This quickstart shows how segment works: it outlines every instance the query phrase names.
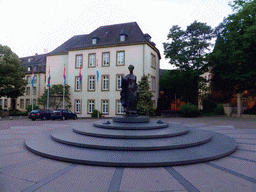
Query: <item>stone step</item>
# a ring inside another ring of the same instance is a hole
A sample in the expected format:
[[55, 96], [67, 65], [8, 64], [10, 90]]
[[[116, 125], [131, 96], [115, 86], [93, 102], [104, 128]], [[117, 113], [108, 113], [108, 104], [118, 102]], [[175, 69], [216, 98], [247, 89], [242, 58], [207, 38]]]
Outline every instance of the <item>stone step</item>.
[[99, 149], [110, 150], [133, 151], [138, 151], [161, 150], [165, 150], [183, 148], [191, 147], [203, 144], [211, 140], [211, 136], [209, 133], [202, 130], [190, 130], [187, 134], [180, 136], [166, 138], [152, 139], [123, 139], [103, 138], [77, 134], [70, 129], [64, 131], [56, 131], [51, 134], [51, 138], [55, 141], [68, 145], [86, 148]]
[[49, 158], [74, 163], [79, 163], [89, 165], [124, 167], [147, 167], [168, 166], [181, 165], [195, 163], [199, 163], [217, 159], [228, 155], [235, 151], [237, 147], [237, 144], [235, 140], [225, 135], [208, 131], [204, 131], [211, 135], [211, 140], [205, 144], [199, 145], [193, 147], [160, 151], [127, 151], [105, 150], [85, 148], [61, 144], [51, 139], [49, 131], [33, 135], [28, 139], [25, 140], [25, 146], [31, 151], [39, 155]]
[[188, 127], [179, 126], [175, 124], [170, 124], [169, 127], [161, 129], [141, 130], [130, 130], [132, 129], [127, 130], [123, 129], [119, 130], [115, 129], [107, 129], [99, 128], [91, 126], [85, 126], [82, 124], [77, 124], [79, 125], [74, 125], [73, 131], [79, 134], [90, 136], [106, 138], [125, 139], [153, 139], [171, 137], [183, 135], [187, 133], [189, 131]]
[[[123, 130], [121, 129], [128, 130], [145, 130], [156, 129], [160, 129], [168, 127], [168, 124], [164, 122], [162, 123], [158, 123], [158, 120], [153, 120], [149, 122], [151, 123], [127, 123], [115, 122], [111, 120], [102, 120], [94, 123], [93, 124], [94, 127], [109, 129], [114, 129]], [[108, 124], [109, 123], [111, 124]]]

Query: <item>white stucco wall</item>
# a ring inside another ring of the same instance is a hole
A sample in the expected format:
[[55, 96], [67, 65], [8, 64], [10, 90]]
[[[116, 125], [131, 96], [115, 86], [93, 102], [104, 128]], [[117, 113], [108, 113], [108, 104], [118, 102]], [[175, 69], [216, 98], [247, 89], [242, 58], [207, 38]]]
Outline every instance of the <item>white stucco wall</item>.
[[[80, 99], [82, 102], [82, 113], [77, 116], [80, 117], [88, 117], [92, 116], [86, 112], [88, 112], [87, 105], [88, 100], [95, 100], [95, 108], [101, 111], [101, 100], [104, 99], [109, 100], [109, 114], [104, 116], [109, 116], [111, 117], [116, 116], [116, 100], [120, 100], [120, 91], [116, 91], [116, 74], [121, 74], [125, 75], [129, 73], [128, 66], [131, 65], [135, 66], [134, 73], [137, 77], [137, 82], [139, 82], [143, 73], [148, 74], [155, 77], [157, 84], [155, 93], [153, 91], [155, 103], [157, 103], [158, 94], [159, 68], [159, 59], [157, 53], [148, 45], [139, 44], [139, 45], [111, 47], [95, 49], [90, 49], [71, 51], [66, 55], [61, 55], [47, 56], [46, 72], [46, 76], [48, 80], [48, 72], [50, 66], [51, 80], [51, 84], [63, 84], [64, 63], [66, 67], [66, 82], [70, 87], [70, 92], [71, 102], [72, 106], [70, 110], [75, 111], [75, 100]], [[75, 91], [75, 77], [80, 75], [79, 74], [80, 69], [75, 67], [76, 61], [76, 55], [83, 55], [83, 62], [81, 70], [82, 77], [82, 91], [80, 92]], [[100, 76], [99, 81], [96, 85], [95, 91], [91, 92], [88, 91], [88, 75], [95, 75], [96, 79], [96, 70], [99, 70]], [[125, 66], [116, 66], [116, 60], [117, 51], [125, 51]], [[101, 75], [109, 75], [109, 91], [101, 91]], [[110, 66], [106, 67], [102, 67], [102, 55], [105, 51], [110, 53]], [[91, 53], [96, 54], [96, 63], [98, 63], [98, 67], [89, 68], [88, 65], [89, 58], [88, 58]], [[156, 56], [156, 69], [151, 68], [151, 52]]]

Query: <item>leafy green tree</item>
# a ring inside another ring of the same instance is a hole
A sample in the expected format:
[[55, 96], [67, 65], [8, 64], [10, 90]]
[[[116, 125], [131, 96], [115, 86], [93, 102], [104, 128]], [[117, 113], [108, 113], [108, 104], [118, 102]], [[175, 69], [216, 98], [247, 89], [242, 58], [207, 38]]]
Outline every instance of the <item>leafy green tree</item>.
[[25, 69], [21, 66], [19, 58], [16, 54], [12, 52], [10, 48], [6, 46], [2, 46], [0, 43], [0, 97], [4, 97], [11, 98], [11, 109], [14, 110], [16, 109], [16, 99], [20, 96], [24, 95], [26, 84], [27, 86], [27, 81], [24, 79], [25, 75]]
[[[56, 84], [58, 85], [54, 85], [50, 86], [49, 93], [49, 107], [56, 109], [64, 107], [63, 106], [63, 85], [61, 84]], [[66, 84], [65, 87], [65, 108], [69, 108], [71, 107], [70, 96], [69, 89], [70, 91], [70, 86]], [[38, 97], [38, 104], [41, 105], [43, 105], [45, 109], [47, 105], [47, 97], [48, 91], [46, 88], [43, 94], [39, 99]]]
[[217, 38], [215, 46], [213, 52], [210, 56], [210, 64], [214, 67], [213, 70], [214, 75], [213, 82], [213, 89], [216, 88], [224, 88], [220, 85], [228, 82], [229, 84], [236, 93], [242, 92], [244, 90], [255, 90], [256, 86], [256, 46], [256, 1], [250, 1], [236, 0], [232, 6], [237, 12], [231, 15], [226, 19], [222, 22]]
[[149, 83], [149, 79], [148, 81], [149, 76], [145, 75], [144, 74], [141, 78], [141, 82], [140, 80], [138, 87], [139, 85], [139, 92], [137, 108], [139, 112], [140, 115], [148, 115], [150, 116], [155, 115], [153, 105], [153, 99], [152, 101], [153, 95], [150, 88]]
[[31, 104], [30, 106], [29, 104], [26, 108], [26, 109], [28, 112], [32, 111], [32, 105], [33, 105], [33, 110], [35, 110], [39, 109], [39, 106], [35, 105], [37, 104]]
[[187, 103], [197, 104], [198, 93], [199, 83], [198, 85], [199, 79], [199, 71], [197, 70], [189, 70], [185, 71], [179, 70], [169, 70], [164, 73], [160, 78], [160, 82], [159, 83], [161, 91], [162, 89], [165, 93], [169, 93], [172, 95], [168, 95], [173, 101], [176, 94], [176, 98], [180, 98]]
[[195, 21], [190, 25], [189, 25], [185, 31], [181, 29], [178, 25], [175, 25], [171, 28], [167, 37], [171, 40], [171, 43], [164, 43], [164, 50], [165, 58], [170, 59], [169, 63], [178, 67], [182, 70], [196, 69], [200, 69], [204, 65], [206, 61], [206, 57], [207, 53], [206, 52], [209, 48], [211, 44], [211, 40], [214, 36], [214, 30], [209, 26], [204, 23], [199, 22]]

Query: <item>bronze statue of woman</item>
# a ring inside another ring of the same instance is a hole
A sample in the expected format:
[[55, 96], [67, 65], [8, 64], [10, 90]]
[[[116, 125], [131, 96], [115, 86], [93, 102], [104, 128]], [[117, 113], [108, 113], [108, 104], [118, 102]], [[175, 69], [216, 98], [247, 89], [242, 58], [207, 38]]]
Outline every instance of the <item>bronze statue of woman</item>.
[[138, 94], [138, 86], [136, 82], [136, 77], [133, 73], [134, 67], [133, 65], [129, 65], [128, 70], [129, 68], [130, 73], [123, 78], [122, 79], [121, 85], [122, 89], [121, 94], [120, 92], [121, 97], [120, 99], [125, 112], [126, 112], [126, 115], [133, 115], [137, 114], [137, 110]]

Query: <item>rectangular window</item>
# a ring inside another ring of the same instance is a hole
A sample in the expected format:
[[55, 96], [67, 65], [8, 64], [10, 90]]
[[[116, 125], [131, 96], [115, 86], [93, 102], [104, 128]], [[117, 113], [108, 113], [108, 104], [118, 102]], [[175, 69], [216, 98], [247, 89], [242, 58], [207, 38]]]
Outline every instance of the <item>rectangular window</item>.
[[109, 62], [110, 58], [110, 53], [103, 53], [103, 62], [102, 66], [109, 66], [110, 64], [110, 60]]
[[83, 56], [81, 55], [76, 55], [76, 68], [80, 68], [80, 65], [82, 67]]
[[81, 113], [81, 100], [75, 100], [75, 113]]
[[117, 74], [116, 77], [116, 90], [118, 90], [118, 91], [122, 89], [121, 87], [122, 79], [124, 75], [122, 74]]
[[156, 69], [156, 56], [153, 54], [151, 54], [151, 67], [155, 69]]
[[2, 109], [2, 99], [0, 99], [0, 109]]
[[89, 54], [89, 67], [95, 67], [96, 61], [96, 54]]
[[30, 106], [30, 99], [26, 99], [26, 108], [29, 104]]
[[156, 90], [156, 78], [153, 76], [151, 76], [151, 91], [155, 92]]
[[29, 76], [27, 76], [27, 81], [29, 85], [31, 82], [31, 77]]
[[37, 81], [37, 75], [35, 75], [34, 78], [34, 83], [38, 82]]
[[31, 88], [33, 89], [33, 95], [36, 95], [36, 87]]
[[8, 106], [8, 100], [6, 99], [4, 99], [4, 108], [7, 108]]
[[124, 65], [125, 63], [125, 52], [123, 51], [118, 51], [117, 54], [117, 65]]
[[102, 113], [104, 114], [108, 114], [109, 112], [109, 101], [107, 100], [102, 100]]
[[109, 75], [102, 75], [102, 90], [104, 91], [108, 91], [109, 89]]
[[20, 99], [20, 108], [24, 109], [24, 99]]
[[33, 104], [36, 104], [36, 99], [33, 99], [32, 103], [33, 101]]
[[79, 77], [80, 76], [76, 76], [75, 79], [75, 91], [79, 91], [78, 92], [83, 90], [81, 90], [82, 86], [82, 80], [80, 84]]
[[120, 100], [117, 100], [116, 103], [116, 114], [120, 115], [124, 114], [124, 109], [122, 105]]
[[88, 79], [88, 85], [89, 83], [88, 87], [88, 91], [95, 91], [95, 76], [89, 76]]
[[30, 95], [30, 87], [27, 87], [26, 90], [26, 95]]
[[92, 113], [94, 109], [95, 105], [95, 101], [93, 100], [88, 100], [88, 113]]

